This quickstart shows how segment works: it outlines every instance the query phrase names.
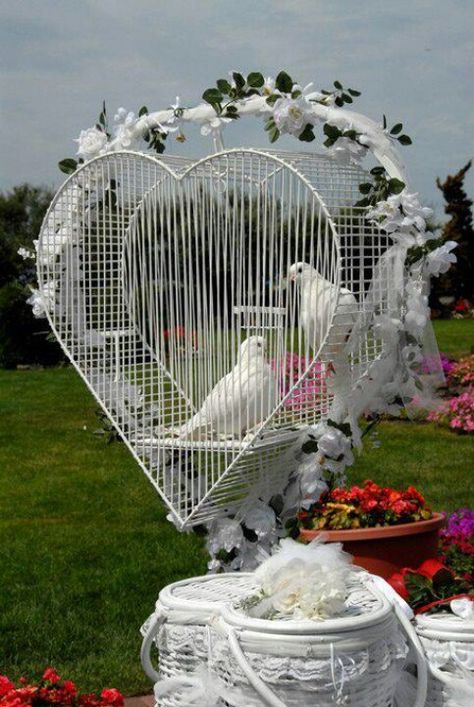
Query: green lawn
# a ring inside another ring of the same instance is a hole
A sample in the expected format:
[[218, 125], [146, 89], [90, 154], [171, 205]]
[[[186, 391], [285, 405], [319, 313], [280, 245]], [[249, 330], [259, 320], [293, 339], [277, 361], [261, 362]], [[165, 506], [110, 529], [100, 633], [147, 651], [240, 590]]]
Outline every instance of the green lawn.
[[465, 354], [474, 353], [474, 319], [466, 320], [459, 320], [454, 319], [450, 320], [435, 320], [433, 323], [440, 351], [444, 352], [450, 356], [458, 357]]
[[[193, 535], [179, 535], [167, 521], [159, 498], [122, 444], [105, 445], [103, 439], [91, 434], [97, 426], [92, 398], [72, 367], [52, 370], [0, 371], [0, 560], [3, 578], [0, 593], [0, 672], [15, 677], [34, 674], [50, 663], [88, 691], [112, 684], [129, 695], [150, 689], [139, 662], [139, 626], [151, 611], [160, 588], [171, 581], [205, 571], [206, 559], [201, 542]], [[474, 440], [432, 426], [405, 422], [386, 422], [380, 428], [381, 448], [372, 448], [370, 443], [351, 471], [351, 479], [358, 482], [370, 477], [380, 482], [418, 485], [435, 508], [450, 510], [463, 505], [474, 506], [471, 479], [474, 456]], [[459, 355], [468, 352], [474, 342], [474, 321], [435, 322], [441, 349]]]

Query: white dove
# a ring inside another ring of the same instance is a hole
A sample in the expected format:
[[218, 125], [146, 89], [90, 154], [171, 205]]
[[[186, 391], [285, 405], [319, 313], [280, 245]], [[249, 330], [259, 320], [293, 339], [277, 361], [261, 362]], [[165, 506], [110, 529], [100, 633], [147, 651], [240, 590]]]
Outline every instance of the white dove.
[[289, 279], [299, 284], [301, 297], [300, 304], [300, 323], [304, 333], [307, 345], [316, 353], [321, 347], [332, 316], [334, 312], [333, 324], [335, 328], [334, 343], [331, 348], [334, 353], [340, 352], [357, 319], [357, 300], [349, 289], [342, 287], [339, 291], [335, 285], [326, 279], [313, 267], [307, 263], [299, 262], [292, 265], [289, 270]]
[[204, 401], [199, 411], [177, 431], [181, 438], [199, 439], [203, 435], [208, 435], [213, 432], [219, 436], [232, 437], [241, 437], [269, 416], [277, 401], [277, 380], [265, 357], [266, 342], [264, 338], [257, 336], [250, 336], [240, 344], [236, 366], [217, 383]]

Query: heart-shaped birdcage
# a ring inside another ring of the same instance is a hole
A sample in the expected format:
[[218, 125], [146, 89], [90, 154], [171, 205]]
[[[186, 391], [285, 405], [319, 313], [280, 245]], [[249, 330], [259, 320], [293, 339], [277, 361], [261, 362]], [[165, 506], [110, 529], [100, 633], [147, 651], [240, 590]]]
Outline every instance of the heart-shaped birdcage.
[[369, 178], [359, 167], [342, 167], [322, 156], [239, 149], [221, 152], [194, 163], [182, 158], [156, 158], [129, 152], [113, 153], [88, 162], [67, 180], [54, 199], [43, 224], [38, 251], [38, 275], [50, 322], [64, 349], [171, 510], [179, 526], [199, 524], [241, 505], [250, 494], [282, 488], [295, 461], [286, 453], [304, 428], [328, 416], [335, 395], [345, 395], [381, 352], [383, 344], [366, 327], [368, 314], [385, 312], [389, 305], [382, 296], [366, 305], [375, 265], [388, 246], [387, 237], [364, 220], [364, 209], [356, 206], [359, 184]]

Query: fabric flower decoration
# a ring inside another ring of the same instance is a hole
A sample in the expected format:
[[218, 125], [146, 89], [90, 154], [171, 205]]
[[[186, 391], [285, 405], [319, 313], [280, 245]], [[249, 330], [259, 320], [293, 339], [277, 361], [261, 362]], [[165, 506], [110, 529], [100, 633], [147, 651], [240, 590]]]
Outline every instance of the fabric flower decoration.
[[360, 164], [367, 154], [367, 148], [357, 141], [347, 137], [339, 137], [328, 149], [329, 156], [335, 160], [338, 164], [345, 165], [356, 165]]
[[86, 130], [82, 130], [78, 139], [74, 140], [78, 143], [77, 155], [87, 161], [105, 153], [105, 150], [107, 142], [107, 135], [102, 131], [95, 127], [91, 127]]
[[232, 122], [230, 118], [216, 116], [209, 121], [203, 124], [201, 128], [201, 134], [204, 136], [219, 137], [221, 133], [223, 128], [227, 123]]
[[425, 266], [425, 270], [427, 274], [436, 277], [447, 272], [453, 263], [457, 262], [457, 258], [455, 254], [451, 252], [459, 245], [453, 241], [448, 241], [438, 248], [430, 252], [426, 257]]
[[287, 538], [282, 540], [277, 551], [256, 570], [255, 577], [263, 592], [263, 599], [251, 613], [261, 617], [273, 611], [300, 619], [308, 619], [317, 620], [338, 615], [344, 611], [348, 579], [353, 558], [342, 550], [342, 545], [337, 543], [325, 544], [319, 538], [306, 546]]
[[281, 133], [288, 133], [298, 137], [302, 132], [308, 122], [312, 122], [311, 107], [305, 97], [301, 96], [295, 99], [283, 96], [275, 102], [273, 116], [276, 126]]
[[32, 306], [33, 314], [36, 318], [45, 318], [47, 311], [51, 311], [54, 304], [54, 297], [56, 289], [56, 281], [52, 280], [45, 283], [41, 290], [32, 288], [32, 295], [25, 301]]
[[237, 520], [225, 518], [220, 518], [212, 521], [209, 531], [207, 546], [211, 554], [215, 555], [223, 548], [227, 553], [235, 548], [239, 548], [244, 542], [244, 537], [242, 528], [240, 524]]
[[276, 525], [276, 517], [272, 508], [268, 505], [259, 500], [258, 500], [248, 509], [243, 518], [243, 522], [247, 528], [255, 532], [259, 539], [271, 535], [275, 529]]

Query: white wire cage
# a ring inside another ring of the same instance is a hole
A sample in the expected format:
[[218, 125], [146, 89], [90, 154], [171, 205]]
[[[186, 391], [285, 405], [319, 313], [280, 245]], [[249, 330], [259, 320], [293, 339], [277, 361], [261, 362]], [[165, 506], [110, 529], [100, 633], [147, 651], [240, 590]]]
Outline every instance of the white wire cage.
[[295, 461], [288, 452], [303, 429], [328, 417], [337, 397], [345, 397], [383, 352], [384, 344], [369, 327], [374, 314], [396, 314], [387, 282], [373, 282], [391, 275], [377, 265], [391, 244], [387, 235], [365, 220], [365, 209], [354, 205], [360, 198], [359, 183], [371, 181], [371, 175], [359, 167], [343, 166], [320, 155], [233, 148], [196, 161], [170, 156], [152, 157], [130, 152], [112, 153], [88, 162], [66, 181], [55, 196], [44, 221], [38, 245], [38, 277], [51, 324], [64, 349], [171, 510], [179, 527], [196, 525], [240, 507], [251, 494], [283, 488]]

